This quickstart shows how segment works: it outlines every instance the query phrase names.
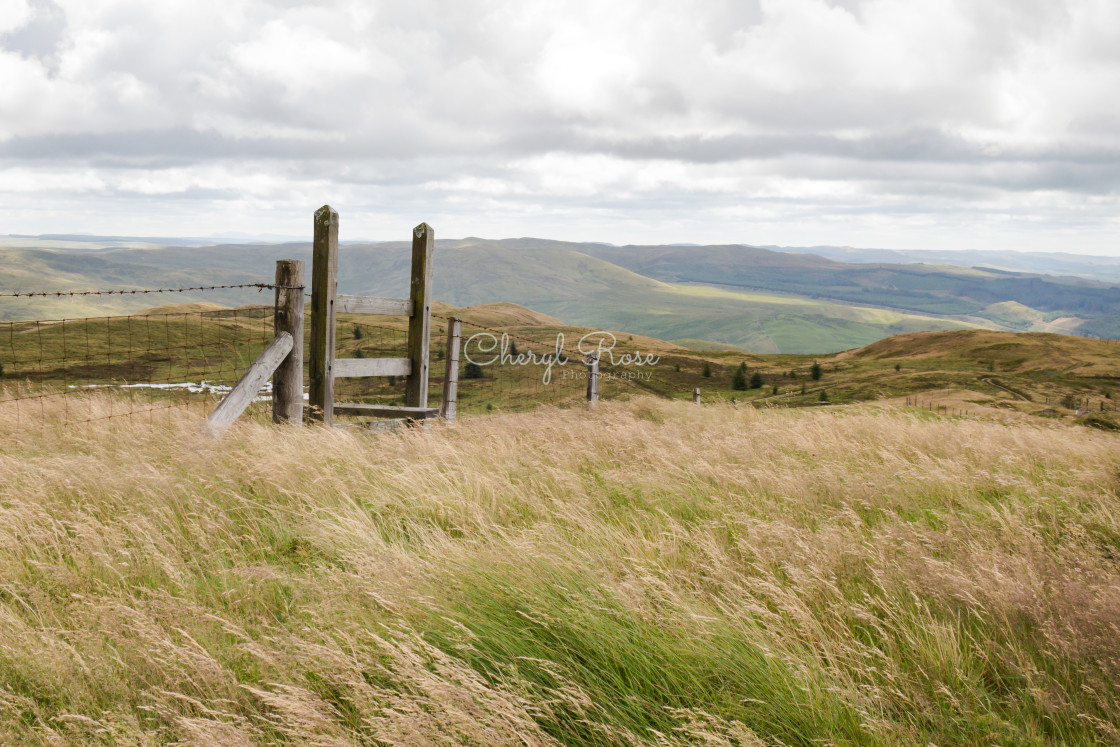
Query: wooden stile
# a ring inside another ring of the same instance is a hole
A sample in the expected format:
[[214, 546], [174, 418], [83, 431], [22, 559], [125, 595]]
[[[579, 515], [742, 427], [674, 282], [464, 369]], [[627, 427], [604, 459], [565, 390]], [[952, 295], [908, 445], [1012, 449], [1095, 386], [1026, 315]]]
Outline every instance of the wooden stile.
[[[423, 420], [439, 410], [427, 406], [428, 392], [432, 259], [435, 232], [424, 222], [413, 230], [411, 287], [408, 299], [380, 298], [337, 294], [338, 214], [327, 205], [315, 212], [315, 235], [313, 249], [310, 384], [311, 417], [331, 425], [335, 411]], [[408, 351], [406, 358], [335, 358], [335, 321], [340, 313], [375, 315], [409, 316]], [[366, 376], [401, 376], [406, 378], [405, 407], [334, 403], [334, 379]]]

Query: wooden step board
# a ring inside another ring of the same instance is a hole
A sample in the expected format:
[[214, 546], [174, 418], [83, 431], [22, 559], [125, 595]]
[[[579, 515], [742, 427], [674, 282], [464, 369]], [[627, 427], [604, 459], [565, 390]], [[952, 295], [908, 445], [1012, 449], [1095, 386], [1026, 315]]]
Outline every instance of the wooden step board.
[[439, 408], [416, 407], [367, 404], [336, 404], [332, 407], [335, 413], [364, 415], [387, 418], [404, 418], [420, 420], [434, 418], [439, 415]]

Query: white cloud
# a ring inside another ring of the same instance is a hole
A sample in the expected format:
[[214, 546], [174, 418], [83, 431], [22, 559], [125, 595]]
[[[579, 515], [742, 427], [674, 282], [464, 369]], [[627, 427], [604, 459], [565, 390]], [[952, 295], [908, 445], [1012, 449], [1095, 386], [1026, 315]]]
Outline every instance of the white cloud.
[[27, 0], [0, 0], [0, 35], [20, 28], [31, 19], [31, 9]]
[[240, 70], [251, 77], [280, 84], [293, 98], [305, 97], [315, 91], [330, 93], [345, 90], [349, 81], [369, 76], [398, 83], [404, 76], [395, 61], [382, 55], [375, 54], [376, 50], [351, 47], [332, 39], [313, 27], [294, 27], [282, 20], [269, 21], [250, 41], [234, 47], [230, 56]]
[[[1021, 226], [1020, 247], [1069, 249], [1069, 225], [1082, 226], [1086, 250], [1120, 252], [1115, 219], [1120, 203], [1120, 13], [1120, 4], [1107, 0], [717, 0], [700, 4], [666, 0], [547, 2], [543, 0], [438, 0], [302, 3], [297, 0], [34, 0], [0, 0], [0, 196], [0, 231], [95, 230], [75, 221], [134, 221], [133, 200], [143, 199], [150, 223], [165, 215], [164, 233], [198, 232], [197, 220], [236, 215], [240, 226], [215, 225], [208, 232], [305, 227], [305, 213], [327, 200], [355, 213], [346, 225], [367, 236], [405, 216], [445, 221], [462, 233], [548, 234], [616, 241], [654, 240], [658, 231], [696, 231], [664, 240], [863, 243], [878, 238], [909, 246], [934, 245], [952, 235], [1004, 242]], [[127, 234], [129, 225], [96, 229]]]

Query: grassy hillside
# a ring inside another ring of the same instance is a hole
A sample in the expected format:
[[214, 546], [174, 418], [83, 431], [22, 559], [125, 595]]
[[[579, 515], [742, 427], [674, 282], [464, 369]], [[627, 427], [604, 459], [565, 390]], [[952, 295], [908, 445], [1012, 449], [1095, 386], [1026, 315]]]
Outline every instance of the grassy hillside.
[[[1046, 321], [1059, 317], [1077, 317], [1085, 331], [1096, 335], [1113, 336], [1116, 312], [1120, 310], [1120, 287], [1081, 278], [1035, 275], [988, 268], [916, 264], [849, 264], [809, 254], [793, 254], [737, 245], [700, 247], [642, 246], [612, 247], [588, 245], [587, 252], [650, 277], [672, 282], [691, 282], [776, 291], [859, 304], [870, 304], [919, 313], [986, 318], [1001, 323], [1000, 314], [989, 312], [991, 306], [1011, 301], [1039, 312]], [[1042, 331], [1039, 326], [1023, 326], [1019, 319], [1011, 328], [1026, 331]]]
[[[275, 260], [270, 264], [251, 260], [227, 247], [212, 254], [225, 254], [225, 261], [207, 261], [208, 253], [200, 249], [175, 247], [91, 252], [9, 248], [0, 249], [0, 263], [5, 269], [0, 291], [41, 292], [169, 288], [268, 282], [273, 279]], [[166, 302], [210, 302], [227, 306], [261, 302], [262, 294], [252, 290], [220, 290], [171, 296], [152, 295], [0, 298], [0, 321], [28, 319], [58, 319], [127, 314]], [[264, 303], [272, 303], [267, 295]]]
[[813, 254], [848, 263], [934, 264], [991, 268], [1019, 272], [1081, 277], [1115, 284], [1120, 282], [1120, 258], [1106, 256], [1086, 255], [1064, 252], [1026, 252], [1003, 250], [894, 250], [828, 246], [798, 247], [765, 246], [765, 248], [780, 251]]
[[1013, 334], [983, 330], [968, 330], [949, 333], [929, 333], [901, 335], [880, 341], [838, 357], [871, 360], [905, 359], [912, 362], [924, 359], [937, 359], [947, 364], [980, 365], [1011, 373], [1052, 373], [1077, 371], [1081, 376], [1120, 380], [1120, 342], [1108, 340], [1090, 340], [1054, 334]]
[[[612, 246], [527, 239], [501, 240], [469, 239], [437, 242], [436, 297], [460, 307], [509, 300], [579, 325], [629, 329], [660, 338], [699, 338], [768, 353], [830, 353], [899, 333], [981, 326], [1028, 332], [1053, 332], [1120, 338], [1120, 288], [1082, 278], [1045, 276], [990, 268], [965, 268], [942, 264], [844, 263], [809, 254], [771, 251], [750, 246]], [[108, 246], [103, 250], [0, 249], [0, 262], [13, 269], [12, 288], [38, 290], [101, 287], [157, 287], [270, 280], [274, 260], [286, 258], [309, 259], [309, 243], [199, 246]], [[409, 247], [403, 242], [344, 245], [339, 257], [339, 288], [346, 292], [380, 296], [402, 296], [409, 279]], [[65, 299], [66, 308], [56, 300], [19, 301], [0, 305], [0, 318], [75, 316], [84, 305], [94, 314], [101, 299]], [[250, 292], [188, 297], [230, 305], [250, 303]], [[118, 308], [141, 308], [118, 299], [107, 299]]]
[[[861, 346], [888, 336], [907, 332], [984, 327], [1012, 330], [1120, 336], [1120, 288], [1082, 279], [1031, 275], [1001, 270], [914, 264], [848, 264], [815, 256], [739, 246], [681, 247], [617, 247], [526, 239], [491, 241], [476, 238], [436, 242], [435, 297], [459, 307], [507, 300], [574, 324], [627, 330], [663, 339], [699, 339], [769, 353], [828, 353]], [[95, 250], [52, 251], [39, 248], [0, 249], [0, 261], [13, 268], [10, 287], [26, 290], [185, 286], [269, 281], [276, 258], [309, 258], [308, 244], [251, 244], [202, 247], [120, 247]], [[403, 296], [409, 280], [409, 248], [404, 242], [344, 245], [340, 252], [340, 289], [345, 293]], [[93, 297], [0, 302], [0, 319], [73, 317], [133, 310], [152, 303], [148, 298]], [[188, 295], [183, 299], [233, 305], [253, 302], [255, 291], [223, 291]]]
[[976, 330], [900, 335], [836, 357], [828, 365], [846, 376], [854, 394], [862, 383], [878, 387], [883, 396], [901, 396], [921, 390], [939, 389], [956, 390], [966, 402], [982, 406], [995, 406], [1035, 414], [1057, 415], [1063, 403], [1089, 401], [1095, 411], [1116, 409], [1112, 398], [1120, 395], [1120, 343], [1109, 340], [1089, 340], [1053, 334], [1015, 334]]
[[[233, 385], [273, 338], [272, 309], [266, 306], [227, 308], [205, 303], [180, 303], [148, 308], [128, 317], [110, 317], [54, 322], [0, 322], [0, 399], [23, 397], [27, 415], [38, 411], [34, 397], [40, 393], [74, 403], [75, 416], [85, 420], [91, 389], [109, 387], [128, 395], [117, 415], [144, 409], [153, 402], [195, 404], [201, 413], [214, 406], [226, 387]], [[579, 337], [594, 330], [566, 325], [552, 317], [506, 302], [459, 308], [436, 302], [433, 306], [430, 402], [438, 405], [442, 392], [447, 319], [453, 314], [463, 318], [464, 354], [479, 353], [479, 345], [469, 339], [479, 333], [489, 340], [510, 333], [521, 351], [542, 355], [554, 351], [560, 335], [568, 336], [564, 354], [571, 359], [546, 383], [542, 366], [490, 365], [476, 377], [467, 377], [464, 360], [458, 400], [460, 413], [525, 411], [545, 404], [566, 405], [584, 401], [583, 358], [575, 348]], [[336, 329], [336, 355], [344, 358], [406, 357], [408, 318], [346, 314], [339, 317]], [[404, 377], [339, 379], [335, 388], [338, 403], [404, 404]], [[602, 395], [610, 399], [650, 389], [667, 393], [672, 383], [659, 380], [655, 386], [616, 379], [605, 360]], [[676, 345], [638, 335], [619, 333], [619, 351], [671, 354], [678, 352]], [[687, 370], [698, 372], [701, 362], [682, 351]], [[304, 348], [309, 349], [310, 323], [305, 323]]]
[[[821, 356], [752, 353], [741, 350], [666, 341], [616, 330], [617, 353], [642, 351], [660, 357], [651, 367], [621, 366], [611, 370], [648, 373], [649, 381], [627, 382], [605, 380], [602, 391], [607, 398], [629, 397], [644, 391], [687, 400], [698, 386], [705, 401], [729, 400], [761, 406], [806, 407], [826, 403], [887, 402], [905, 404], [909, 401], [957, 413], [1008, 412], [1071, 419], [1088, 405], [1093, 411], [1113, 413], [1120, 404], [1120, 342], [1050, 334], [965, 330], [902, 334], [836, 355]], [[437, 305], [437, 339], [441, 339], [442, 316], [459, 315], [465, 320], [464, 338], [483, 329], [509, 333], [522, 351], [550, 352], [559, 334], [564, 336], [569, 353], [578, 339], [596, 328], [572, 326], [513, 304], [489, 304], [464, 308]], [[475, 411], [487, 406], [530, 410], [539, 402], [578, 402], [583, 397], [582, 384], [556, 382], [546, 387], [540, 384], [539, 369], [498, 366], [486, 369], [484, 380], [465, 383]], [[340, 353], [349, 356], [370, 342], [349, 339], [346, 320], [340, 326]], [[745, 364], [748, 378], [758, 373], [759, 386], [736, 391], [733, 380], [738, 367]], [[398, 329], [390, 355], [404, 355], [404, 319], [378, 322]], [[395, 396], [378, 385], [361, 393], [367, 397]], [[511, 406], [511, 386], [524, 398]], [[820, 379], [811, 378], [814, 362], [821, 366]], [[436, 361], [434, 382], [442, 373], [442, 362]]]
[[1114, 653], [1120, 607], [1118, 437], [1081, 428], [940, 417], [890, 409], [771, 411], [635, 399], [598, 408], [463, 420], [457, 427], [391, 434], [241, 424], [221, 443], [202, 438], [191, 419], [159, 427], [112, 422], [76, 431], [17, 427], [7, 410], [0, 417], [0, 742], [7, 744], [263, 744], [708, 745], [1098, 744], [1115, 742], [1120, 729], [1120, 667]]
[[[1009, 411], [1069, 419], [1086, 410], [1112, 413], [1120, 403], [1120, 342], [1047, 334], [965, 330], [902, 334], [836, 355], [759, 354], [724, 346], [685, 341], [670, 342], [622, 330], [616, 332], [616, 352], [658, 355], [655, 366], [612, 365], [604, 358], [603, 396], [609, 399], [630, 397], [643, 392], [687, 400], [698, 387], [706, 401], [730, 400], [757, 405], [799, 407], [874, 401], [921, 404], [957, 412]], [[267, 307], [216, 308], [211, 304], [172, 304], [150, 309], [131, 319], [99, 319], [61, 324], [0, 323], [0, 385], [64, 387], [71, 399], [84, 397], [83, 385], [201, 383], [231, 385], [271, 339], [271, 313]], [[438, 404], [442, 389], [446, 319], [454, 314], [464, 319], [464, 341], [476, 334], [508, 335], [521, 353], [550, 354], [562, 334], [570, 361], [546, 383], [543, 366], [491, 365], [473, 379], [460, 379], [460, 413], [526, 411], [543, 404], [570, 405], [583, 401], [585, 382], [577, 341], [598, 328], [574, 326], [515, 304], [498, 303], [459, 308], [439, 303], [434, 308], [430, 401]], [[337, 328], [337, 354], [342, 357], [400, 357], [406, 355], [407, 319], [342, 315]], [[339, 402], [403, 404], [403, 378], [341, 379], [336, 386]], [[735, 390], [733, 379], [741, 364], [758, 386]], [[130, 395], [167, 399], [176, 393], [168, 389], [130, 391]], [[212, 395], [199, 395], [199, 407], [211, 403]], [[810, 376], [814, 363], [820, 364], [820, 379]], [[466, 352], [481, 352], [476, 341]]]
[[[573, 324], [618, 329], [663, 339], [698, 338], [768, 353], [832, 353], [903, 332], [971, 327], [973, 322], [781, 294], [665, 282], [648, 277], [582, 252], [588, 246], [555, 242], [493, 242], [473, 239], [438, 243], [434, 275], [435, 297], [455, 306], [511, 301]], [[0, 250], [0, 262], [23, 268], [10, 287], [22, 290], [50, 290], [169, 287], [270, 281], [275, 259], [290, 257], [309, 259], [307, 245], [246, 245], [242, 246], [115, 249], [98, 252], [54, 252], [43, 250]], [[340, 292], [391, 297], [405, 295], [409, 282], [409, 249], [403, 242], [344, 246], [339, 254]], [[152, 305], [154, 296], [110, 296], [55, 299], [0, 299], [0, 319], [67, 318], [132, 312]], [[224, 305], [258, 303], [265, 294], [250, 290], [186, 293], [181, 300], [218, 302]]]

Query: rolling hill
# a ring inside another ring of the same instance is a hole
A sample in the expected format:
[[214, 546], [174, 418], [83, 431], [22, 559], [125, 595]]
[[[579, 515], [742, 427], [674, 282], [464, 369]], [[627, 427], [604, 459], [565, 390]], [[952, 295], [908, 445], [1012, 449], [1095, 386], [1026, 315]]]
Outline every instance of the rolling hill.
[[793, 247], [766, 246], [762, 248], [778, 251], [817, 255], [848, 263], [932, 264], [977, 267], [1027, 273], [1080, 277], [1113, 283], [1120, 282], [1120, 258], [1116, 257], [1076, 254], [1064, 252], [1022, 252], [1002, 250], [895, 250], [829, 246]]
[[[1084, 319], [1083, 331], [1100, 336], [1111, 336], [1113, 330], [1119, 331], [1120, 287], [1082, 278], [1038, 275], [986, 268], [943, 265], [866, 263], [849, 264], [809, 254], [792, 254], [736, 245], [704, 247], [657, 247], [653, 246], [589, 247], [587, 252], [647, 276], [671, 282], [699, 283], [739, 288], [768, 290], [850, 303], [882, 306], [912, 312], [974, 318], [1021, 331], [1036, 331], [1035, 325], [1064, 317]], [[1038, 319], [1011, 318], [1001, 313], [998, 305], [1009, 302], [1036, 311]]]
[[[1079, 278], [1045, 276], [997, 270], [928, 265], [850, 264], [815, 256], [740, 246], [677, 247], [616, 247], [532, 239], [489, 240], [438, 240], [434, 297], [457, 307], [502, 301], [516, 303], [574, 324], [625, 330], [662, 339], [697, 340], [770, 353], [829, 353], [857, 347], [897, 334], [982, 327], [1018, 331], [1053, 331], [1103, 336], [1120, 335], [1120, 288]], [[191, 246], [110, 246], [98, 251], [10, 247], [0, 250], [0, 263], [9, 269], [3, 286], [20, 290], [42, 290], [230, 284], [269, 281], [276, 258], [309, 258], [308, 243]], [[408, 246], [403, 242], [344, 245], [340, 251], [339, 286], [341, 293], [401, 296], [408, 284]], [[98, 297], [87, 299], [3, 299], [0, 319], [67, 317], [120, 313], [151, 305], [151, 299]], [[180, 299], [233, 305], [260, 301], [262, 295], [252, 290], [203, 292]]]
[[[834, 355], [760, 354], [725, 345], [666, 341], [616, 328], [617, 352], [655, 354], [659, 359], [650, 367], [604, 364], [608, 377], [600, 385], [605, 399], [627, 398], [643, 393], [689, 400], [697, 387], [705, 401], [730, 400], [757, 406], [799, 407], [864, 402], [919, 404], [956, 414], [994, 412], [1073, 418], [1076, 410], [1113, 414], [1120, 399], [1120, 342], [1060, 335], [972, 329], [902, 334]], [[181, 382], [232, 384], [271, 338], [271, 311], [266, 305], [228, 310], [210, 303], [164, 304], [125, 319], [96, 319], [58, 324], [31, 322], [0, 324], [0, 385], [58, 387], [81, 400], [84, 387], [166, 384]], [[573, 326], [554, 317], [508, 302], [459, 307], [436, 302], [433, 307], [432, 402], [438, 401], [443, 386], [445, 321], [453, 315], [463, 319], [464, 352], [486, 352], [466, 341], [473, 335], [507, 333], [522, 352], [552, 353], [561, 334], [566, 341], [565, 354], [577, 357], [576, 365], [559, 367], [552, 383], [542, 380], [543, 367], [496, 364], [460, 385], [460, 413], [471, 414], [532, 410], [544, 404], [569, 406], [583, 402], [585, 386], [574, 343], [600, 326]], [[404, 356], [408, 321], [403, 317], [370, 317], [348, 314], [339, 317], [337, 347], [341, 358]], [[341, 401], [399, 405], [403, 382], [391, 378], [340, 380], [336, 387]], [[733, 376], [741, 365], [758, 384], [736, 390]], [[820, 364], [820, 378], [811, 376], [815, 364]]]

